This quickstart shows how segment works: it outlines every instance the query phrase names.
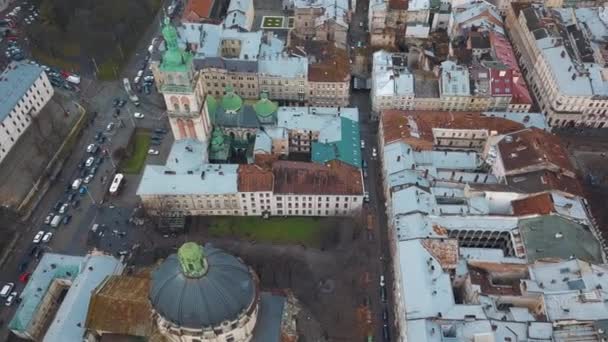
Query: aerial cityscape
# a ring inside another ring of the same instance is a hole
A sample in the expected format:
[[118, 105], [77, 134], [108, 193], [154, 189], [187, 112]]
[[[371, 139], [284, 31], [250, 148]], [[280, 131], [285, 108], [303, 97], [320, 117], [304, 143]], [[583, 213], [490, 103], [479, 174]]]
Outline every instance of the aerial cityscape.
[[608, 70], [608, 2], [583, 0], [0, 0], [0, 341], [81, 342], [391, 342], [608, 342]]

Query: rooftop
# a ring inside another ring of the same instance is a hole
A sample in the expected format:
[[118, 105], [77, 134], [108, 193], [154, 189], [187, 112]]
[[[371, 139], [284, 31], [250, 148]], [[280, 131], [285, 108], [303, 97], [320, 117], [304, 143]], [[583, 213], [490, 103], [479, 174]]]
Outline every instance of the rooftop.
[[338, 161], [332, 161], [324, 165], [313, 163], [289, 161], [278, 161], [272, 164], [274, 177], [274, 194], [299, 194], [322, 195], [361, 195], [363, 191], [362, 177], [359, 169]]
[[148, 276], [121, 276], [115, 275], [107, 278], [93, 293], [89, 307], [85, 326], [87, 330], [108, 332], [133, 336], [149, 336], [153, 329], [153, 322], [150, 318], [150, 314], [152, 309], [148, 296], [150, 285], [150, 280]]
[[347, 51], [334, 46], [331, 42], [292, 39], [291, 46], [305, 51], [309, 58], [309, 71], [308, 80], [314, 82], [344, 82], [349, 80], [350, 76], [350, 65]]
[[511, 133], [499, 141], [498, 146], [504, 167], [507, 175], [519, 173], [524, 169], [528, 172], [543, 169], [547, 169], [551, 171], [558, 171], [564, 173], [569, 174], [573, 177], [576, 173], [574, 168], [561, 141], [557, 136], [542, 130], [535, 128], [531, 128]]
[[468, 70], [465, 66], [460, 66], [451, 61], [445, 61], [441, 63], [440, 90], [440, 96], [467, 96], [471, 95], [469, 78], [470, 78]]
[[382, 50], [374, 53], [373, 59], [372, 85], [374, 96], [414, 96], [414, 76], [407, 68], [407, 66], [394, 66], [394, 62], [395, 58], [394, 54]]
[[272, 191], [273, 189], [274, 177], [272, 171], [266, 170], [255, 164], [251, 164], [249, 165], [239, 165], [238, 174], [238, 191], [243, 192]]
[[21, 62], [11, 62], [0, 75], [0, 98], [0, 122], [4, 120], [15, 107], [35, 81], [40, 77], [43, 72], [41, 67], [23, 61]]
[[483, 129], [490, 132], [495, 131], [499, 134], [503, 134], [520, 130], [525, 126], [523, 124], [501, 117], [486, 115], [479, 112], [451, 112], [429, 111], [412, 111], [386, 110], [382, 112], [381, 120], [381, 124], [384, 135], [385, 144], [399, 140], [404, 141], [414, 148], [419, 149], [432, 149], [434, 140], [433, 132], [433, 128], [458, 129]]
[[176, 140], [169, 154], [166, 165], [146, 165], [137, 192], [139, 196], [164, 194], [183, 195], [195, 193], [224, 194], [237, 193], [238, 176], [237, 174], [238, 164], [205, 164], [203, 158], [207, 148], [200, 142], [193, 139]]
[[121, 273], [123, 266], [119, 260], [111, 256], [95, 253], [82, 257], [70, 256], [52, 253], [46, 253], [32, 274], [29, 281], [19, 297], [23, 299], [9, 325], [10, 330], [23, 332], [27, 330], [40, 306], [42, 300], [55, 280], [61, 280], [70, 284], [66, 295], [57, 311], [44, 336], [44, 341], [52, 341], [62, 342], [68, 340], [75, 341], [83, 338], [85, 330], [83, 323], [86, 319], [91, 294], [96, 287], [108, 276]]
[[587, 227], [556, 215], [545, 215], [547, 216], [534, 217], [520, 220], [518, 224], [521, 235], [526, 248], [526, 253], [527, 259], [531, 262], [542, 259], [549, 258], [559, 258], [563, 260], [567, 260], [573, 257], [586, 261], [596, 263], [602, 263], [603, 259], [601, 247], [591, 231]]
[[212, 10], [215, 0], [188, 0], [183, 12], [182, 18], [188, 21], [198, 21], [205, 18], [210, 18]]

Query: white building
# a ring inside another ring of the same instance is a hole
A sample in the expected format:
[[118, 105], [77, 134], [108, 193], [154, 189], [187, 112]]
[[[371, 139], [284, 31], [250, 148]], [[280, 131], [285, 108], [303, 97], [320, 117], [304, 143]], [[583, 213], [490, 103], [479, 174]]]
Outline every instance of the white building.
[[540, 107], [541, 112], [545, 114], [550, 125], [554, 127], [568, 127], [581, 126], [602, 128], [608, 121], [608, 82], [606, 78], [608, 71], [605, 65], [608, 56], [604, 48], [608, 31], [608, 21], [604, 8], [559, 9], [555, 8], [548, 10], [537, 4], [532, 5], [521, 10], [517, 17], [514, 11], [509, 11], [508, 22], [514, 46], [518, 50], [523, 73], [528, 81]]
[[0, 163], [9, 152], [32, 122], [32, 119], [38, 115], [41, 110], [51, 98], [54, 94], [54, 90], [45, 72], [38, 66], [23, 62], [12, 62], [0, 75], [0, 115]]
[[[567, 186], [578, 181], [569, 172], [573, 169], [557, 139], [547, 132], [542, 114], [523, 113], [485, 114], [433, 112], [404, 112], [392, 111], [382, 116], [378, 134], [389, 228], [389, 246], [394, 262], [394, 284], [386, 290], [394, 293], [395, 313], [399, 341], [437, 341], [441, 338], [460, 341], [514, 341], [518, 340], [567, 341], [566, 336], [576, 336], [583, 340], [602, 342], [604, 333], [590, 328], [605, 316], [605, 311], [598, 285], [597, 275], [606, 259], [583, 198]], [[496, 174], [497, 163], [502, 172], [517, 174], [515, 179]], [[497, 140], [506, 144], [490, 154], [488, 146], [495, 146]], [[562, 184], [552, 181], [552, 174], [559, 174]]]

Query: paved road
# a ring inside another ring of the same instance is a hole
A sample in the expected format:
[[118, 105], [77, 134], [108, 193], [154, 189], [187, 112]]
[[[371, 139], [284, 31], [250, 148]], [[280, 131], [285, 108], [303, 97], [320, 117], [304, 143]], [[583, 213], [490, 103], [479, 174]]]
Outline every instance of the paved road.
[[[71, 155], [66, 161], [57, 181], [52, 185], [32, 216], [27, 231], [22, 232], [22, 238], [17, 244], [12, 254], [0, 270], [0, 284], [11, 281], [17, 283], [16, 290], [20, 292], [25, 285], [18, 282], [20, 264], [27, 262], [27, 271], [31, 272], [35, 267], [37, 259], [29, 254], [33, 247], [32, 238], [38, 230], [52, 231], [56, 234], [53, 239], [42, 247], [45, 251], [78, 255], [82, 255], [94, 247], [116, 254], [129, 248], [142, 238], [135, 227], [128, 221], [137, 203], [135, 191], [140, 175], [127, 176], [127, 193], [120, 197], [104, 201], [108, 183], [115, 171], [114, 163], [107, 156], [100, 166], [93, 181], [88, 186], [89, 194], [80, 195], [80, 205], [78, 209], [70, 208], [67, 212], [72, 215], [72, 221], [67, 225], [62, 225], [56, 230], [44, 225], [43, 221], [57, 201], [65, 202], [67, 196], [66, 187], [76, 178], [81, 177], [78, 165], [89, 156], [85, 149], [86, 145], [93, 142], [95, 134], [102, 132], [108, 138], [101, 148], [111, 152], [118, 147], [126, 146], [135, 127], [154, 128], [167, 127], [162, 101], [156, 90], [150, 95], [140, 95], [142, 105], [136, 109], [130, 102], [125, 106], [118, 117], [113, 117], [114, 111], [112, 100], [117, 97], [127, 98], [120, 81], [99, 83], [83, 76], [82, 90], [80, 94], [71, 94], [75, 100], [87, 107], [89, 113], [98, 113], [85, 129]], [[132, 79], [140, 67], [151, 38], [159, 34], [159, 17], [157, 17], [142, 38], [137, 50], [143, 52], [133, 56], [123, 71], [123, 76]], [[8, 333], [6, 326], [17, 306], [9, 307], [2, 305], [0, 309], [0, 341], [6, 341]], [[162, 162], [166, 156], [172, 139], [167, 137], [160, 148], [162, 155], [151, 157], [154, 161]], [[89, 232], [94, 223], [102, 224], [106, 227], [95, 234]], [[133, 119], [132, 114], [137, 111], [145, 114], [145, 119]], [[111, 122], [116, 122], [116, 128], [108, 132], [105, 127]], [[115, 206], [113, 202], [119, 202], [120, 206]], [[102, 177], [106, 178], [103, 184]]]
[[[392, 313], [392, 292], [393, 284], [391, 258], [389, 250], [388, 227], [382, 184], [381, 163], [380, 158], [372, 158], [372, 149], [378, 146], [377, 131], [378, 121], [370, 121], [371, 105], [368, 91], [354, 91], [351, 97], [351, 105], [359, 108], [361, 128], [361, 136], [365, 141], [365, 148], [363, 152], [363, 157], [368, 163], [368, 176], [365, 180], [366, 189], [370, 196], [370, 202], [367, 206], [367, 211], [373, 215], [375, 224], [374, 240], [370, 242], [373, 246], [373, 250], [368, 267], [370, 273], [371, 281], [368, 295], [371, 299], [371, 307], [374, 329], [375, 341], [383, 341], [382, 330], [385, 323], [382, 317], [382, 313], [386, 309], [389, 314], [388, 322], [391, 330], [391, 336], [396, 336], [394, 327], [389, 323], [394, 321]], [[381, 274], [384, 276], [387, 295], [387, 303], [382, 303], [379, 284]]]

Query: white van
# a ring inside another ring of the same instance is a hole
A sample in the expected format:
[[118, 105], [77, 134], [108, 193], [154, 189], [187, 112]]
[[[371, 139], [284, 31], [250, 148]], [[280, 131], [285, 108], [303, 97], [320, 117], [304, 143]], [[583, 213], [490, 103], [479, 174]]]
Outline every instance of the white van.
[[[79, 188], [82, 183], [82, 179], [79, 178], [75, 180], [74, 181], [72, 185], [72, 189], [75, 190], [79, 189]], [[89, 166], [91, 165], [86, 165]]]
[[0, 291], [0, 297], [4, 298], [8, 296], [14, 287], [15, 286], [14, 283], [8, 283], [4, 285]]
[[99, 224], [94, 224], [91, 229], [91, 230], [93, 233], [97, 232], [98, 228], [99, 228]]
[[56, 228], [60, 225], [62, 218], [63, 218], [62, 215], [56, 215], [51, 222], [51, 227]]

